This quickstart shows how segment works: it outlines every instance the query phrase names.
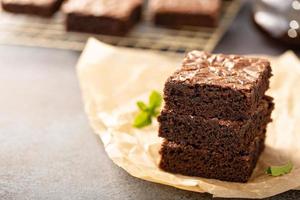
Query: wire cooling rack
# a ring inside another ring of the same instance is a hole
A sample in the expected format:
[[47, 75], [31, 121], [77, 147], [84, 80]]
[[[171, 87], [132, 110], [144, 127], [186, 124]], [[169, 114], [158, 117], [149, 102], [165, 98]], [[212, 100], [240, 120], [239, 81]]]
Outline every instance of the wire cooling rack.
[[239, 10], [241, 4], [240, 0], [223, 0], [222, 13], [220, 19], [219, 26], [215, 28], [193, 27], [184, 27], [180, 30], [170, 29], [154, 26], [151, 22], [151, 20], [147, 14], [143, 18], [142, 22], [135, 27], [127, 36], [122, 37], [88, 34], [82, 33], [66, 32], [64, 24], [65, 17], [62, 13], [58, 13], [53, 18], [48, 19], [9, 13], [0, 10], [0, 44], [32, 46], [63, 49], [82, 51], [86, 42], [89, 37], [93, 37], [107, 43], [118, 46], [145, 49], [169, 52], [174, 53], [182, 53], [194, 49], [209, 51], [213, 50]]

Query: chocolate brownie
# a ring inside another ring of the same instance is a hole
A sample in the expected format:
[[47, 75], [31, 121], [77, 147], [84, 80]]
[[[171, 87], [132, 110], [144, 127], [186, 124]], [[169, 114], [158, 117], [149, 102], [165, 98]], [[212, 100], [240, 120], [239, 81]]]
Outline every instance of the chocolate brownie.
[[220, 13], [221, 4], [221, 0], [150, 0], [149, 4], [150, 10], [153, 16], [154, 24], [172, 27], [178, 27], [187, 25], [194, 26], [200, 26], [213, 27], [217, 26]]
[[253, 58], [235, 55], [212, 54], [199, 51], [192, 51], [186, 55], [181, 68], [176, 71], [166, 82], [164, 91], [165, 109], [170, 110], [176, 110], [177, 114], [200, 116], [207, 118], [230, 119], [234, 120], [249, 119], [256, 110], [260, 101], [264, 96], [265, 91], [269, 88], [269, 78], [272, 76], [270, 64], [267, 60], [258, 58]]
[[180, 144], [166, 140], [163, 144], [160, 153], [162, 157], [160, 162], [159, 167], [165, 171], [173, 173], [191, 176], [197, 176], [207, 178], [213, 178], [225, 181], [240, 182], [247, 182], [249, 179], [255, 167], [259, 157], [264, 148], [265, 130], [260, 135], [262, 137], [257, 137], [248, 147], [247, 151], [217, 151], [206, 148], [196, 148], [190, 145], [186, 145]]
[[128, 0], [124, 1], [114, 0], [69, 0], [63, 7], [64, 12], [67, 14], [66, 27], [68, 31], [73, 31], [100, 34], [123, 36], [141, 19], [142, 1], [140, 0]]
[[215, 148], [216, 150], [225, 149], [234, 150], [247, 147], [261, 132], [260, 129], [265, 129], [267, 125], [271, 120], [271, 113], [274, 107], [271, 97], [266, 96], [260, 103], [257, 110], [251, 118], [246, 120], [228, 120], [213, 118], [207, 119], [200, 116], [185, 115], [179, 114], [172, 110], [163, 110], [158, 119], [160, 125], [159, 130], [159, 136], [171, 141], [183, 144], [189, 144], [199, 148], [204, 146], [206, 147]]
[[64, 0], [1, 0], [2, 8], [7, 11], [9, 12], [27, 14], [33, 15], [37, 15], [43, 17], [49, 17], [53, 15], [60, 7], [63, 1]]

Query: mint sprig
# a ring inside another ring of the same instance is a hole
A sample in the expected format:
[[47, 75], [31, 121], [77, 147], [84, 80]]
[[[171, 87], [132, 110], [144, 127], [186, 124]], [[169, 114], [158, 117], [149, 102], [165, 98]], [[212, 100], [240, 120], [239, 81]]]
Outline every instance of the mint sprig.
[[140, 111], [135, 118], [133, 124], [134, 127], [138, 128], [142, 128], [147, 126], [151, 124], [152, 123], [152, 119], [153, 117], [157, 117], [159, 115], [159, 111], [162, 103], [162, 97], [160, 93], [156, 91], [152, 91], [149, 97], [149, 101], [148, 105], [145, 103], [141, 101], [138, 101], [136, 104]]
[[287, 163], [287, 164], [280, 166], [271, 166], [266, 169], [266, 174], [268, 174], [272, 176], [279, 176], [290, 173], [293, 168], [293, 164], [290, 162]]

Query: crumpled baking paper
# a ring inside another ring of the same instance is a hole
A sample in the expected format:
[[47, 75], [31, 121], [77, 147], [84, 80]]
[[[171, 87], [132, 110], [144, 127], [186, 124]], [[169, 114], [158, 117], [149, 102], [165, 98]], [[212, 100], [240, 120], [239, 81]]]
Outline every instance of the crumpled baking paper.
[[[114, 163], [125, 170], [134, 177], [191, 191], [212, 193], [214, 197], [263, 198], [271, 196], [300, 187], [300, 62], [292, 52], [288, 52], [277, 58], [271, 58], [274, 75], [271, 80], [271, 88], [267, 93], [275, 98], [275, 109], [272, 115], [273, 121], [268, 127], [267, 134], [266, 148], [259, 161], [251, 179], [248, 183], [234, 183], [202, 178], [185, 176], [164, 172], [157, 167], [160, 157], [158, 153], [162, 139], [158, 137], [158, 125], [156, 121], [149, 127], [140, 130], [132, 127], [134, 117], [138, 110], [135, 104], [137, 100], [147, 101], [149, 94], [152, 90], [162, 91], [165, 80], [180, 64], [182, 59], [181, 55], [174, 57], [146, 51], [113, 47], [99, 42], [94, 39], [90, 39], [79, 61], [77, 68], [84, 101], [85, 109], [94, 130], [100, 137], [107, 153]], [[265, 174], [266, 166], [284, 164], [290, 160], [295, 165], [291, 173], [278, 177], [273, 177]]]

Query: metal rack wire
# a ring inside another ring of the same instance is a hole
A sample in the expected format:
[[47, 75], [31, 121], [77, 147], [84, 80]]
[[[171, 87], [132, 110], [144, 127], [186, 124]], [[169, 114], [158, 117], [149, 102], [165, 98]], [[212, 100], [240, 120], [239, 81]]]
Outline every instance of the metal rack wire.
[[215, 28], [193, 27], [184, 27], [179, 30], [163, 28], [154, 26], [148, 16], [145, 14], [143, 21], [132, 30], [127, 36], [123, 37], [110, 36], [68, 32], [65, 31], [64, 22], [64, 15], [60, 13], [49, 19], [13, 14], [0, 11], [0, 44], [6, 44], [32, 46], [73, 50], [80, 51], [84, 48], [86, 42], [89, 37], [93, 37], [107, 43], [118, 46], [145, 49], [168, 52], [181, 53], [194, 49], [209, 51], [212, 51], [230, 24], [237, 13], [241, 4], [239, 0], [223, 0], [222, 13], [220, 20], [219, 26]]

